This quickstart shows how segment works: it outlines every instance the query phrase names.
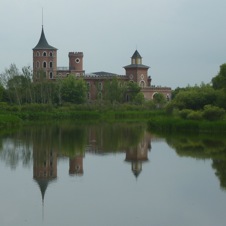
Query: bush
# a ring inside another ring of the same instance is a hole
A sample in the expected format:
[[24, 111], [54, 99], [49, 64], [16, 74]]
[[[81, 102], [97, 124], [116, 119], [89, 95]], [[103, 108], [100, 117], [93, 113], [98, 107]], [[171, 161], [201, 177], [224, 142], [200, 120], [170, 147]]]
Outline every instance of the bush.
[[193, 111], [189, 109], [185, 109], [180, 111], [179, 112], [179, 116], [183, 119], [187, 119], [188, 115], [192, 113]]
[[221, 108], [214, 106], [210, 105], [206, 105], [204, 106], [203, 117], [204, 119], [212, 121], [217, 120], [219, 120], [223, 118], [225, 113], [225, 110]]
[[187, 115], [187, 119], [194, 120], [201, 120], [202, 118], [202, 112], [198, 111], [192, 111]]

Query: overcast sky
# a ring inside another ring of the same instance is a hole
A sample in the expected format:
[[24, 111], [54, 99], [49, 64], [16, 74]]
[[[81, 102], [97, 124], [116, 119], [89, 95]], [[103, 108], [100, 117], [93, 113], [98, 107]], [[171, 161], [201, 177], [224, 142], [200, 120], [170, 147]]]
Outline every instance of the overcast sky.
[[42, 7], [44, 12], [44, 30], [48, 43], [58, 49], [58, 66], [68, 66], [68, 51], [82, 51], [84, 55], [84, 68], [86, 72], [104, 71], [121, 74], [125, 74], [124, 66], [130, 64], [132, 54], [137, 49], [143, 58], [143, 64], [150, 66], [149, 73], [152, 78], [152, 85], [169, 86], [173, 88], [210, 82], [212, 77], [218, 73], [220, 65], [226, 62], [226, 0], [94, 0], [0, 0], [0, 25], [1, 29], [0, 42], [0, 73], [9, 67], [11, 63], [15, 63], [20, 70], [24, 66], [32, 65], [32, 50], [38, 42], [40, 37], [42, 24]]

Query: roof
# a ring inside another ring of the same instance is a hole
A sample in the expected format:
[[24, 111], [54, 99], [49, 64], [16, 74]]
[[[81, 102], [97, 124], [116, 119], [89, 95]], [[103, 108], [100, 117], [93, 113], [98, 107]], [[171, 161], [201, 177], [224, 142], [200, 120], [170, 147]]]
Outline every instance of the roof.
[[45, 36], [43, 27], [42, 26], [42, 30], [40, 38], [38, 43], [33, 49], [33, 50], [44, 49], [49, 49], [56, 50], [56, 48], [48, 44], [48, 43]]
[[131, 64], [123, 67], [126, 69], [129, 68], [138, 68], [149, 69], [149, 66], [148, 66], [141, 64]]
[[87, 77], [114, 77], [117, 76], [115, 77], [122, 76], [124, 75], [120, 75], [113, 73], [102, 71], [98, 71], [100, 72], [95, 72], [84, 75]]
[[132, 58], [142, 58], [138, 51], [136, 50], [133, 55]]

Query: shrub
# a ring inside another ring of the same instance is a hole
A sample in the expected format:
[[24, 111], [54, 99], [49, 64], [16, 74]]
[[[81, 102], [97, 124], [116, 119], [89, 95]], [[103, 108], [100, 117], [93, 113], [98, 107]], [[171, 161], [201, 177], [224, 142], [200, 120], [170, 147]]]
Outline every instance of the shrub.
[[193, 111], [189, 109], [185, 109], [180, 111], [179, 112], [179, 116], [184, 119], [187, 119], [188, 115], [192, 113]]
[[198, 111], [192, 111], [187, 115], [187, 119], [194, 120], [201, 120], [202, 118], [202, 112]]
[[225, 110], [221, 108], [214, 106], [210, 105], [206, 105], [204, 106], [203, 117], [204, 119], [212, 121], [214, 120], [218, 120], [222, 119], [225, 113]]

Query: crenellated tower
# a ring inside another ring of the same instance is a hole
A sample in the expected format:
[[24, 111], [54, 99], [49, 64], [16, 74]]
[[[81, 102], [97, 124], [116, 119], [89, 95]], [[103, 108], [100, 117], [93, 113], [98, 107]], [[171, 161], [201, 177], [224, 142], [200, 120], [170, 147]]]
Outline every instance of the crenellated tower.
[[69, 69], [71, 73], [76, 75], [77, 76], [82, 76], [86, 73], [85, 72], [83, 69], [83, 52], [69, 52], [68, 56], [69, 58]]

